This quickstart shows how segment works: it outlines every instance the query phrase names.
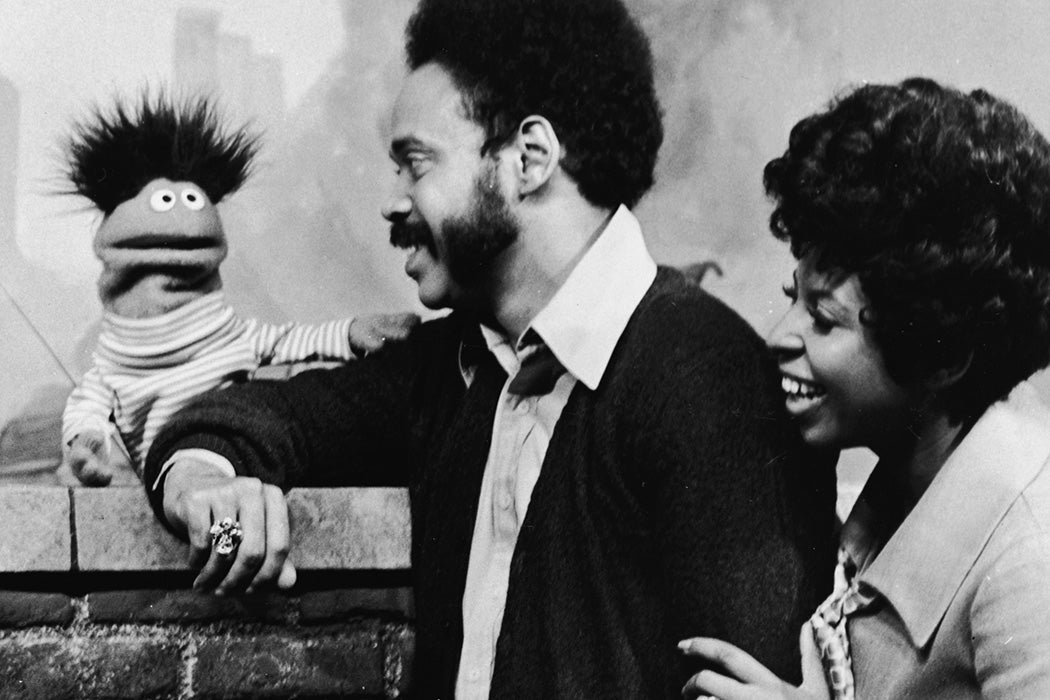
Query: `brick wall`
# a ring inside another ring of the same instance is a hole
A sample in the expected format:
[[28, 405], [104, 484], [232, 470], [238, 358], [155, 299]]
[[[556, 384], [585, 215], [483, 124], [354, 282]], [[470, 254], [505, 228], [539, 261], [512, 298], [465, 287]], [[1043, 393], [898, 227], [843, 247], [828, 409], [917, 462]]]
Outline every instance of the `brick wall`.
[[293, 557], [300, 574], [294, 590], [225, 598], [191, 592], [193, 573], [186, 568], [186, 546], [156, 523], [140, 488], [87, 489], [44, 486], [2, 486], [0, 498], [0, 698], [383, 698], [397, 698], [405, 689], [413, 651], [412, 604], [409, 583], [409, 522], [406, 492], [396, 489], [299, 489], [288, 494], [293, 533]]

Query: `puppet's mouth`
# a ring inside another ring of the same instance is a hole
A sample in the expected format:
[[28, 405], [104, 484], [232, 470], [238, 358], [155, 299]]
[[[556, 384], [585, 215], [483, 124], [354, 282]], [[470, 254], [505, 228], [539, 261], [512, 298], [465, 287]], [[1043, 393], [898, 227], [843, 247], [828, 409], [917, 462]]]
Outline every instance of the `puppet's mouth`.
[[145, 250], [162, 249], [187, 250], [198, 250], [222, 247], [223, 243], [221, 239], [205, 236], [193, 236], [162, 234], [142, 234], [113, 242], [110, 247], [117, 249]]

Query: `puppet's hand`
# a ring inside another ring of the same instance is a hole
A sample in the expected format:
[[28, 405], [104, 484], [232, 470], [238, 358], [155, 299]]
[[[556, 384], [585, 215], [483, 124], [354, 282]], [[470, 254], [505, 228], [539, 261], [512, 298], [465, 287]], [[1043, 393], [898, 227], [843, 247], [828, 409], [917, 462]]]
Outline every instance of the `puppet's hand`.
[[98, 430], [85, 430], [79, 434], [70, 442], [67, 457], [72, 472], [81, 483], [87, 486], [108, 486], [116, 476], [121, 483], [137, 480], [122, 447], [109, 442], [117, 440]]
[[70, 443], [68, 454], [68, 460], [73, 473], [82, 484], [89, 486], [106, 486], [112, 481], [113, 472], [108, 463], [107, 435], [99, 431], [89, 430], [77, 435]]
[[349, 327], [349, 339], [351, 348], [359, 357], [381, 350], [388, 342], [404, 340], [420, 322], [420, 317], [412, 313], [396, 313], [361, 316], [354, 319]]

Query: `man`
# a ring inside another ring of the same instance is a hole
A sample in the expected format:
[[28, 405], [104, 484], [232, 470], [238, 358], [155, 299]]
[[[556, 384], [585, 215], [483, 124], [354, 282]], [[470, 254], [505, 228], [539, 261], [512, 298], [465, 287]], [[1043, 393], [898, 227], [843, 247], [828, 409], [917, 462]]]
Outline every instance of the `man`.
[[[394, 244], [409, 249], [406, 267], [425, 305], [454, 312], [420, 327], [406, 343], [348, 367], [216, 393], [181, 414], [155, 443], [146, 469], [151, 498], [159, 515], [190, 538], [195, 563], [204, 564], [196, 587], [230, 593], [272, 582], [291, 586], [287, 516], [281, 489], [300, 484], [406, 484], [410, 486], [417, 621], [415, 693], [427, 698], [677, 698], [689, 671], [678, 656], [676, 641], [697, 634], [729, 638], [781, 673], [798, 675], [797, 630], [830, 581], [834, 473], [825, 464], [804, 463], [796, 432], [780, 413], [779, 379], [759, 340], [738, 316], [677, 274], [654, 265], [630, 207], [649, 189], [662, 133], [647, 39], [619, 0], [422, 0], [407, 28], [408, 74], [393, 111], [391, 154], [398, 183], [385, 210]], [[239, 521], [244, 539], [233, 556], [210, 552], [209, 528], [226, 518]]]

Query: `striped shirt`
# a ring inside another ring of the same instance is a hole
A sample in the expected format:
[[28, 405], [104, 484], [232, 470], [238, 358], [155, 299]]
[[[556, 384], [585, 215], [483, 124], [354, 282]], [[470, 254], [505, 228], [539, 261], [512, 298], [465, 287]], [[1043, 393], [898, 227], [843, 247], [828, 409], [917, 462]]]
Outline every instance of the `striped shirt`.
[[225, 300], [223, 291], [216, 291], [160, 316], [135, 320], [105, 312], [98, 342], [93, 355], [94, 363], [70, 395], [63, 416], [63, 444], [67, 446], [78, 434], [91, 429], [110, 436], [116, 431], [141, 477], [142, 464], [156, 434], [178, 410], [202, 392], [246, 380], [260, 366], [316, 360], [345, 361], [354, 358], [349, 343], [350, 318], [316, 325], [289, 323], [277, 325], [239, 318]]

